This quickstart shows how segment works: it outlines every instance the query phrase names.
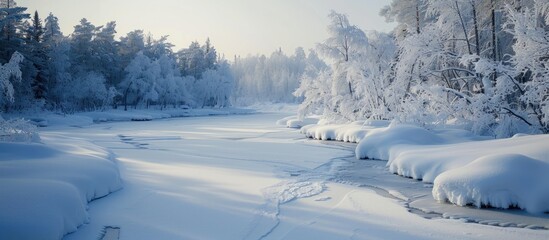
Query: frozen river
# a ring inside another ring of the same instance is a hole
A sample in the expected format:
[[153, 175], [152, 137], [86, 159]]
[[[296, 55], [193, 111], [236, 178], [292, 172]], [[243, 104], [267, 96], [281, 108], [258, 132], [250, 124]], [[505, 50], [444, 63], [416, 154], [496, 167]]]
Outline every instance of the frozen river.
[[112, 151], [116, 155], [124, 184], [124, 189], [90, 203], [90, 222], [64, 239], [97, 239], [106, 227], [119, 230], [120, 239], [394, 239], [549, 239], [549, 231], [540, 229], [549, 228], [549, 219], [545, 216], [524, 215], [521, 211], [497, 211], [469, 209], [435, 203], [430, 199], [430, 185], [388, 174], [383, 161], [361, 161], [353, 159], [353, 145], [338, 143], [325, 143], [306, 139], [295, 130], [276, 126], [275, 122], [288, 114], [255, 114], [212, 117], [184, 118], [145, 122], [128, 122], [97, 124], [82, 128], [68, 127], [46, 129], [43, 135], [51, 134], [85, 138]]

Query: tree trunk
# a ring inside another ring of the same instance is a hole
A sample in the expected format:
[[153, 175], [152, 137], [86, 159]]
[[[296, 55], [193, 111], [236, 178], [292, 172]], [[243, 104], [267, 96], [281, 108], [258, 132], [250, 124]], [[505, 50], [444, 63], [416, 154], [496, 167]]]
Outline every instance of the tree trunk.
[[464, 37], [466, 41], [467, 45], [469, 55], [470, 54], [472, 54], [471, 46], [469, 38], [463, 18], [457, 1], [455, 1], [456, 8], [458, 16], [459, 16], [462, 28], [464, 33]]
[[473, 14], [474, 27], [475, 37], [476, 49], [476, 53], [479, 57], [480, 55], [480, 41], [479, 34], [478, 23], [476, 7], [474, 1], [471, 1], [471, 3]]
[[416, 3], [416, 33], [419, 34], [420, 34], [420, 19], [419, 4], [419, 0], [417, 0]]
[[[498, 61], [497, 60], [497, 46], [496, 27], [496, 19], [495, 12], [496, 4], [495, 0], [491, 0], [492, 7], [491, 11], [491, 15], [492, 35], [492, 53], [494, 62]], [[497, 77], [497, 71], [498, 70], [494, 69], [493, 78], [492, 80], [494, 84], [495, 84]]]
[[[470, 1], [473, 13], [474, 30], [475, 34], [476, 53], [480, 58], [480, 41], [478, 25], [477, 13], [476, 9], [475, 2], [476, 1], [472, 0]], [[482, 77], [480, 74], [476, 74], [477, 80], [479, 80], [481, 88], [480, 92], [483, 93], [485, 92], [485, 87], [482, 82]]]
[[130, 82], [130, 83], [126, 89], [125, 88], [124, 95], [124, 111], [127, 111], [127, 98], [129, 91], [130, 88], [133, 83], [134, 82]]

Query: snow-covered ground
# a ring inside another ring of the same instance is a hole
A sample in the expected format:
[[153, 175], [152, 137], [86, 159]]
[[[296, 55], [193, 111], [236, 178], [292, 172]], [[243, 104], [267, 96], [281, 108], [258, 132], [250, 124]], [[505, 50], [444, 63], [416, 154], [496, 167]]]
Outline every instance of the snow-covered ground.
[[532, 213], [540, 213], [549, 212], [549, 189], [545, 183], [549, 181], [549, 135], [520, 135], [512, 138], [495, 140], [474, 135], [467, 131], [456, 129], [443, 129], [429, 130], [416, 126], [401, 124], [372, 124], [368, 122], [338, 125], [328, 124], [316, 124], [303, 127], [300, 131], [308, 137], [323, 140], [334, 140], [359, 143], [355, 151], [356, 158], [386, 160], [390, 172], [434, 184], [432, 196], [440, 202], [449, 201], [460, 206], [473, 205], [477, 207], [520, 208]]
[[52, 133], [42, 135], [40, 143], [12, 143], [0, 142], [0, 239], [60, 239], [66, 234], [77, 230], [78, 226], [88, 221], [87, 205], [89, 201], [103, 197], [112, 192], [120, 189], [122, 185], [119, 172], [113, 156], [108, 149], [95, 145], [84, 139]]
[[[275, 125], [276, 121], [288, 115], [283, 113], [261, 114], [169, 119], [141, 122], [113, 122], [74, 127], [62, 126], [41, 129], [42, 139], [85, 139], [115, 154], [123, 184], [122, 189], [89, 204], [89, 221], [64, 239], [97, 239], [106, 227], [119, 229], [120, 239], [388, 239], [392, 238], [419, 239], [549, 239], [549, 231], [520, 228], [508, 228], [468, 223], [462, 219], [426, 218], [424, 213], [410, 213], [412, 199], [423, 198], [430, 185], [389, 174], [383, 161], [363, 161], [354, 159], [354, 144], [328, 143], [306, 139], [297, 130]], [[541, 216], [526, 224], [530, 226], [546, 226], [549, 218]], [[21, 223], [20, 228], [31, 227]], [[517, 216], [519, 224], [523, 221]]]
[[130, 108], [125, 112], [121, 106], [117, 109], [111, 109], [86, 112], [80, 112], [72, 114], [68, 114], [49, 112], [35, 112], [8, 114], [3, 115], [7, 118], [23, 118], [40, 127], [65, 126], [86, 126], [94, 123], [123, 121], [147, 121], [170, 118], [183, 117], [196, 117], [239, 114], [250, 114], [257, 111], [253, 109], [237, 108], [202, 108], [204, 109], [173, 108], [157, 109], [157, 107], [149, 109], [136, 109]]

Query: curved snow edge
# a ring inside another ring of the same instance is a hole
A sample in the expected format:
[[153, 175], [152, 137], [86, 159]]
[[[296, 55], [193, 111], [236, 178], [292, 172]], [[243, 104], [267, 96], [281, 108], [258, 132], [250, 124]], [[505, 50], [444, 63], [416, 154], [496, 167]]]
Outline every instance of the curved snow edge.
[[434, 198], [439, 201], [448, 201], [460, 206], [473, 205], [480, 208], [488, 206], [499, 208], [506, 208], [517, 207], [532, 213], [541, 213], [549, 211], [549, 187], [546, 185], [549, 181], [549, 163], [535, 159], [519, 154], [499, 154], [479, 158], [460, 168], [452, 169], [441, 174], [435, 179], [432, 193]]
[[0, 198], [0, 239], [61, 239], [64, 235], [76, 231], [79, 226], [89, 221], [87, 209], [89, 202], [107, 195], [122, 188], [122, 180], [113, 154], [108, 150], [82, 139], [61, 137], [42, 134], [43, 144], [0, 143], [0, 189], [2, 198]]

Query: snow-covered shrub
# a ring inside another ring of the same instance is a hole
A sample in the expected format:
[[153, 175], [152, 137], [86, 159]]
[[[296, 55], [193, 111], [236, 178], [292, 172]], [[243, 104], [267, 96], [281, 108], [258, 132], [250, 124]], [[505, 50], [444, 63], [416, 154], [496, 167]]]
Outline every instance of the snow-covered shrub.
[[5, 120], [0, 116], [0, 142], [36, 142], [40, 141], [40, 139], [36, 126], [23, 119]]

